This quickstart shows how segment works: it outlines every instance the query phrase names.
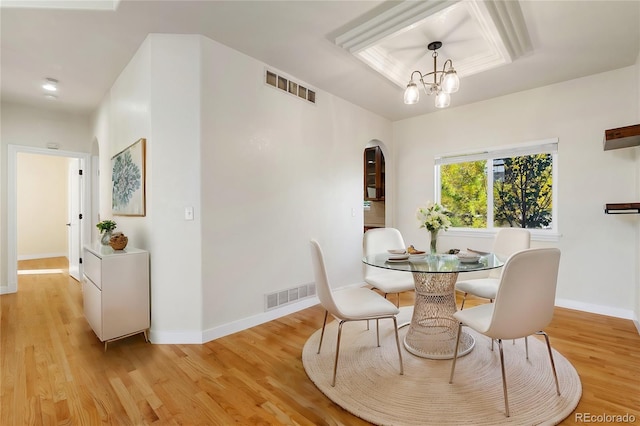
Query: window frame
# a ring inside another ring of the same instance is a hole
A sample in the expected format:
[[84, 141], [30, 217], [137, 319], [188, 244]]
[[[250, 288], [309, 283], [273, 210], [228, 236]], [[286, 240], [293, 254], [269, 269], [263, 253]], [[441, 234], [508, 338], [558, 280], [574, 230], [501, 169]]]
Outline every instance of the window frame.
[[487, 194], [487, 228], [473, 228], [451, 227], [446, 233], [458, 236], [479, 236], [487, 234], [494, 234], [498, 228], [493, 226], [494, 219], [493, 206], [493, 173], [488, 171], [492, 169], [493, 159], [531, 155], [544, 153], [552, 155], [552, 225], [550, 229], [529, 229], [532, 235], [532, 239], [540, 241], [557, 241], [560, 236], [558, 228], [558, 205], [557, 201], [558, 193], [558, 138], [551, 138], [514, 145], [495, 147], [471, 151], [436, 155], [434, 161], [434, 198], [436, 202], [441, 203], [441, 184], [440, 165], [451, 164], [481, 160], [485, 160], [487, 164], [487, 188], [491, 188]]

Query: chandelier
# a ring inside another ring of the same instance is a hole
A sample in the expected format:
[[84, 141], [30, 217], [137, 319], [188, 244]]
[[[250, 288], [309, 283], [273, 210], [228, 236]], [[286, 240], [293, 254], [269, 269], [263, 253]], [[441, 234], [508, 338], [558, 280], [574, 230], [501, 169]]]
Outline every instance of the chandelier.
[[[428, 44], [428, 49], [434, 52], [432, 53], [434, 67], [432, 72], [423, 74], [419, 71], [412, 71], [411, 78], [404, 94], [404, 104], [416, 104], [419, 100], [419, 89], [417, 85], [414, 81], [414, 76], [416, 73], [420, 76], [419, 80], [422, 85], [424, 90], [427, 95], [435, 94], [435, 106], [438, 108], [447, 108], [450, 104], [450, 94], [458, 91], [459, 87], [459, 79], [450, 59], [445, 61], [442, 71], [437, 71], [437, 51], [442, 45], [441, 41], [435, 41]], [[433, 75], [433, 82], [429, 83], [425, 82], [424, 78]]]

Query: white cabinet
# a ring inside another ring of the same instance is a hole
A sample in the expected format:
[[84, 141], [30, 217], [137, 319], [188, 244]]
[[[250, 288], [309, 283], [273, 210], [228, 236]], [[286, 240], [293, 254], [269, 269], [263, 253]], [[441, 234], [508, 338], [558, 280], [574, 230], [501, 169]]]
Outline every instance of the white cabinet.
[[83, 301], [85, 317], [100, 340], [105, 342], [105, 350], [109, 341], [115, 340], [139, 333], [143, 333], [146, 340], [150, 323], [149, 255], [147, 251], [130, 247], [117, 251], [108, 246], [85, 246], [83, 260], [84, 271], [83, 284]]

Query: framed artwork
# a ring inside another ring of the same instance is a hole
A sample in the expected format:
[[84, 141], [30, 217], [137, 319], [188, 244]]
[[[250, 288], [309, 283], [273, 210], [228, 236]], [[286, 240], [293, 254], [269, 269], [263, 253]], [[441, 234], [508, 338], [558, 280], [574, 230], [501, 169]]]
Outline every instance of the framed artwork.
[[146, 139], [142, 138], [137, 141], [111, 158], [112, 176], [112, 210], [114, 215], [129, 216], [145, 216], [145, 149]]

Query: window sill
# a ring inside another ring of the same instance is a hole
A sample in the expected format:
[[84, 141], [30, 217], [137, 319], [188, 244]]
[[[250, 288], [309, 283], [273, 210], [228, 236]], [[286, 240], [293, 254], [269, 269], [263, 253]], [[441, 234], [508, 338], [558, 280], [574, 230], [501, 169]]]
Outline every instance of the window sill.
[[[483, 229], [461, 228], [450, 228], [450, 229], [441, 233], [444, 236], [479, 238], [493, 238], [496, 232], [496, 229]], [[556, 231], [550, 230], [539, 230], [531, 229], [531, 241], [538, 241], [555, 242], [559, 241], [562, 235]]]

